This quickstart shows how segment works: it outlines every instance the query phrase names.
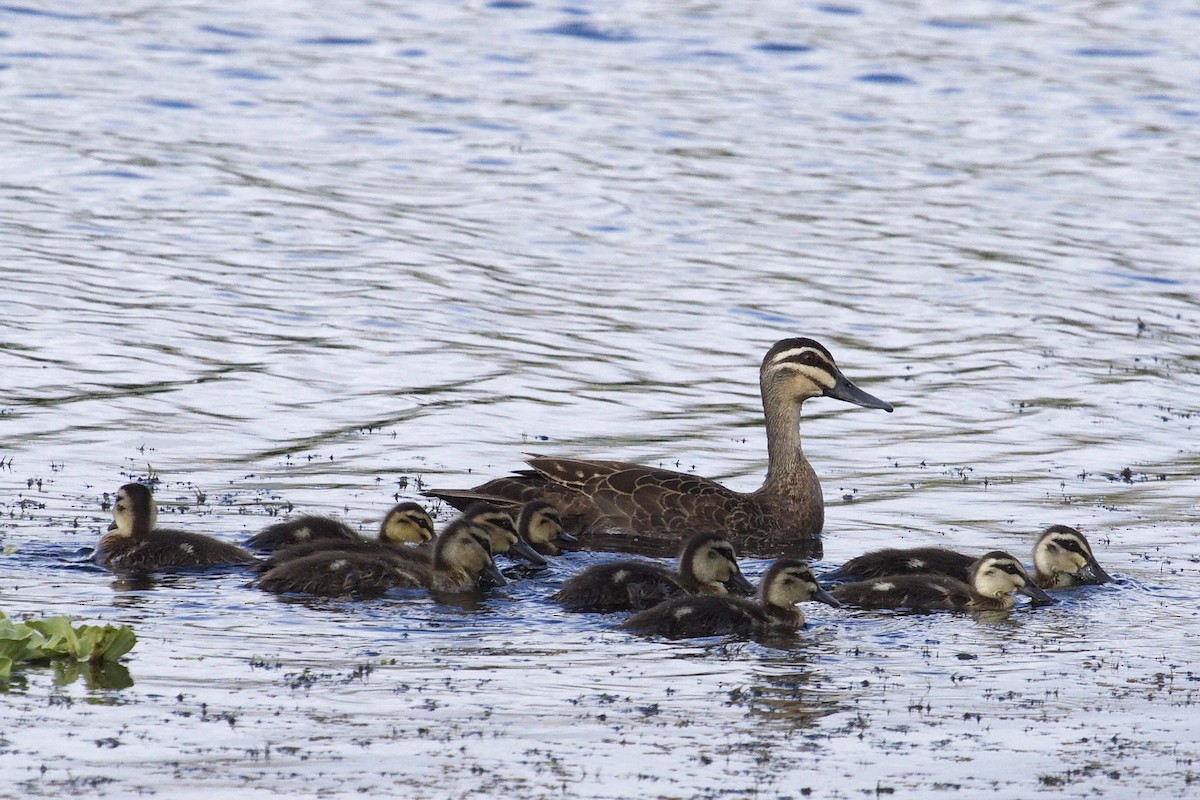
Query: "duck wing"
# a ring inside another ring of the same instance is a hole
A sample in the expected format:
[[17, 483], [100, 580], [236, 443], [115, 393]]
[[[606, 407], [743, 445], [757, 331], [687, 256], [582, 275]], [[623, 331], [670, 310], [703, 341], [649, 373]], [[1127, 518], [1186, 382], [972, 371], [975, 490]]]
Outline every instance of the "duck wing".
[[866, 609], [963, 610], [970, 606], [975, 596], [971, 586], [954, 578], [933, 574], [921, 574], [877, 578], [840, 585], [831, 590], [831, 594], [842, 603]]
[[770, 624], [770, 620], [759, 605], [745, 598], [725, 596], [696, 595], [674, 598], [630, 617], [621, 627], [645, 634], [664, 636], [670, 638], [690, 638], [733, 634], [743, 636], [753, 635]]
[[677, 576], [668, 569], [654, 562], [625, 560], [592, 566], [566, 580], [560, 589], [550, 598], [564, 605], [565, 610], [577, 612], [607, 612], [646, 609], [667, 599], [685, 593]]
[[851, 559], [837, 569], [822, 576], [822, 581], [841, 582], [863, 581], [874, 578], [915, 574], [931, 573], [953, 577], [964, 582], [969, 580], [970, 568], [976, 558], [946, 548], [925, 547], [921, 548], [890, 548], [873, 551]]
[[704, 477], [626, 462], [535, 456], [526, 462], [533, 468], [493, 480], [467, 491], [430, 490], [427, 494], [441, 498], [456, 506], [477, 499], [503, 498], [510, 506], [538, 498], [556, 505], [566, 527], [580, 535], [587, 546], [662, 554], [675, 553], [682, 538], [700, 531], [727, 531], [733, 534], [752, 531], [761, 512], [752, 496], [740, 494]]

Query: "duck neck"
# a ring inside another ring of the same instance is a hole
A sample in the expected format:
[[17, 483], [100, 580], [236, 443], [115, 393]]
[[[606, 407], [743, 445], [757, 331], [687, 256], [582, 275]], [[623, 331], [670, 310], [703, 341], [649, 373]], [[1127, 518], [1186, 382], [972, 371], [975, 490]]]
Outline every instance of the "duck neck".
[[776, 392], [764, 389], [763, 400], [768, 452], [768, 471], [764, 487], [794, 483], [797, 475], [811, 472], [811, 468], [802, 452], [800, 430], [801, 404]]

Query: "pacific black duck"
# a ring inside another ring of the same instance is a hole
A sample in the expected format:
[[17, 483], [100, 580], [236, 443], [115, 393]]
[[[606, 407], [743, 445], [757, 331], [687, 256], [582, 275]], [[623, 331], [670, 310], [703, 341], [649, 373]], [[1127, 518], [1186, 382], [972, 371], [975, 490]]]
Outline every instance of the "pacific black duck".
[[206, 566], [251, 564], [257, 560], [252, 553], [236, 545], [207, 535], [157, 527], [157, 504], [149, 488], [139, 483], [127, 483], [118, 490], [113, 508], [113, 522], [99, 541], [93, 559], [98, 563], [116, 571], [148, 572], [166, 569]]
[[434, 541], [431, 558], [427, 560], [405, 557], [402, 550], [367, 552], [324, 550], [280, 563], [263, 574], [259, 581], [260, 589], [278, 593], [292, 592], [333, 597], [366, 597], [379, 595], [392, 588], [425, 588], [436, 591], [451, 592], [471, 591], [483, 585], [503, 585], [507, 583], [493, 561], [491, 550], [491, 533], [466, 515], [454, 519]]
[[[328, 543], [364, 541], [362, 537], [347, 524], [331, 517], [320, 515], [303, 515], [269, 525], [246, 542], [247, 546], [255, 549], [272, 550], [313, 542], [324, 541]], [[428, 542], [434, 537], [433, 520], [420, 504], [407, 501], [396, 505], [387, 512], [380, 525], [377, 541], [397, 545]]]
[[621, 560], [592, 566], [566, 580], [551, 599], [561, 603], [569, 612], [607, 612], [648, 608], [670, 597], [686, 593], [707, 594], [723, 594], [730, 590], [743, 594], [750, 594], [755, 589], [744, 577], [737, 563], [735, 551], [729, 540], [719, 534], [703, 533], [692, 537], [686, 542], [679, 559], [679, 567], [677, 572], [661, 564], [645, 560]]
[[824, 523], [824, 502], [818, 477], [802, 452], [799, 426], [803, 402], [822, 395], [865, 407], [892, 411], [891, 405], [858, 388], [842, 374], [827, 348], [810, 338], [792, 338], [777, 342], [766, 354], [760, 368], [760, 385], [767, 432], [768, 470], [763, 486], [752, 493], [737, 492], [704, 477], [625, 462], [535, 456], [526, 461], [531, 468], [466, 490], [430, 490], [425, 494], [441, 498], [460, 509], [479, 499], [512, 504], [540, 498], [556, 505], [568, 529], [579, 533], [586, 547], [659, 554], [675, 551], [681, 540], [698, 531], [725, 531], [745, 555], [801, 554], [817, 556], [821, 550], [818, 538]]
[[819, 586], [807, 562], [785, 558], [776, 560], [762, 577], [757, 599], [720, 595], [697, 595], [676, 597], [633, 615], [621, 626], [641, 633], [676, 638], [689, 638], [721, 635], [758, 636], [789, 633], [803, 626], [806, 620], [795, 604], [812, 599], [835, 607], [840, 603]]
[[[1084, 584], [1101, 584], [1113, 581], [1111, 576], [1099, 565], [1085, 536], [1075, 528], [1063, 525], [1053, 525], [1043, 530], [1032, 550], [1033, 580], [1043, 589], [1061, 588]], [[970, 571], [977, 558], [950, 549], [933, 547], [902, 549], [884, 549], [867, 553], [849, 560], [838, 569], [822, 576], [823, 581], [850, 582], [897, 575], [931, 573], [946, 575], [965, 582], [970, 581]]]
[[1031, 578], [1018, 559], [1002, 551], [991, 551], [975, 561], [971, 567], [969, 583], [946, 575], [932, 573], [910, 574], [874, 578], [840, 585], [829, 592], [842, 603], [866, 609], [892, 609], [974, 611], [1008, 610], [1014, 606], [1013, 591], [1028, 595], [1034, 602], [1047, 603], [1054, 602]]

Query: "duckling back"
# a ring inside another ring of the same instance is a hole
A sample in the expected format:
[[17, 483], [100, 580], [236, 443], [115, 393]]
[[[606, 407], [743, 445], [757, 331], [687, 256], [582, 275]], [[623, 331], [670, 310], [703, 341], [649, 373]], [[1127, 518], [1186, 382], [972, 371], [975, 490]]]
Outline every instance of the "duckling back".
[[752, 636], [772, 627], [772, 621], [760, 605], [746, 598], [726, 595], [694, 595], [674, 597], [633, 615], [620, 626], [638, 633], [674, 638], [690, 638], [725, 635]]
[[300, 593], [326, 597], [377, 596], [394, 587], [421, 587], [430, 585], [430, 567], [414, 562], [388, 558], [375, 554], [321, 550], [302, 557], [285, 561], [266, 571], [259, 580], [259, 585], [263, 590], [278, 593]]
[[354, 541], [362, 538], [345, 523], [328, 516], [318, 515], [302, 515], [269, 525], [246, 542], [248, 547], [261, 550], [275, 550], [286, 547], [316, 541]]
[[684, 592], [676, 575], [669, 569], [653, 562], [636, 560], [620, 560], [590, 567], [565, 581], [562, 587], [550, 597], [563, 605], [566, 610], [574, 612], [608, 612], [645, 609]]
[[950, 576], [964, 582], [969, 580], [970, 568], [975, 561], [975, 557], [944, 548], [932, 547], [915, 548], [889, 548], [870, 552], [851, 559], [835, 570], [824, 574], [823, 579], [827, 581], [847, 582], [862, 581], [875, 578], [920, 574], [938, 574]]

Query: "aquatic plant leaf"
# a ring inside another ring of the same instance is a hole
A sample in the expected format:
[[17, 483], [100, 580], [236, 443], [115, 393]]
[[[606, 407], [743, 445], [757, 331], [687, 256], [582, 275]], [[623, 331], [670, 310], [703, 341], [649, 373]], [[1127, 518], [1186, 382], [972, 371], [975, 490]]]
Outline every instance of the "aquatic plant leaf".
[[0, 656], [0, 681], [8, 681], [10, 677], [13, 664], [13, 660], [6, 656]]
[[116, 626], [106, 625], [102, 629], [92, 625], [92, 630], [98, 630], [99, 634], [93, 653], [90, 660], [100, 662], [113, 662], [128, 653], [136, 644], [137, 638], [133, 630], [127, 626]]
[[41, 649], [45, 642], [44, 637], [26, 624], [14, 622], [5, 618], [0, 618], [0, 656], [8, 658], [14, 662], [40, 657]]
[[73, 656], [78, 650], [79, 643], [78, 638], [69, 618], [65, 616], [57, 616], [40, 619], [28, 620], [25, 624], [42, 634], [46, 641], [41, 647], [40, 657], [52, 657]]

